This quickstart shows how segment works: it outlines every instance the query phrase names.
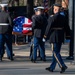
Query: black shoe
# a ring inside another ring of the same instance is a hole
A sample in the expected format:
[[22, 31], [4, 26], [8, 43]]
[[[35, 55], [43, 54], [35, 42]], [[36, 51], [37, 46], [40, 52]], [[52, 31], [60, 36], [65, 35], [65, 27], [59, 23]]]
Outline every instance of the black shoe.
[[52, 72], [54, 71], [49, 68], [51, 67], [49, 67], [45, 68], [45, 69], [51, 72]]
[[9, 60], [13, 61], [15, 59], [12, 58]]
[[31, 62], [36, 63], [36, 61], [32, 59], [31, 58]]
[[40, 56], [40, 61], [42, 61], [42, 58]]
[[3, 54], [0, 56], [3, 57], [5, 55]]
[[33, 59], [30, 60], [33, 62]]
[[15, 59], [8, 57], [9, 60], [13, 61]]
[[45, 62], [46, 62], [46, 59], [41, 60]]
[[33, 63], [36, 63], [35, 59], [34, 61], [33, 59]]
[[0, 58], [0, 61], [2, 61], [2, 58]]
[[0, 55], [0, 61], [2, 61], [2, 55]]
[[15, 56], [14, 52], [12, 55]]
[[74, 57], [73, 56], [69, 56], [65, 59], [70, 60], [74, 60]]
[[46, 62], [46, 61], [45, 57], [43, 60], [42, 58], [39, 60]]
[[41, 58], [41, 56], [39, 55], [36, 57]]
[[60, 73], [66, 72], [64, 71], [68, 68], [66, 67], [62, 67]]
[[10, 59], [10, 57], [6, 57], [9, 59]]

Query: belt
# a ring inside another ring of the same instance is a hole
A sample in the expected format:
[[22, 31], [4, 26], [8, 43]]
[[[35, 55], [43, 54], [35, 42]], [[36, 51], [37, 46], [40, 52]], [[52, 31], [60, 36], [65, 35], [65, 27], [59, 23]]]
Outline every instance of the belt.
[[6, 23], [0, 23], [0, 25], [4, 26], [2, 25], [6, 26], [10, 24]]
[[51, 29], [58, 30], [62, 30], [64, 28], [53, 28]]

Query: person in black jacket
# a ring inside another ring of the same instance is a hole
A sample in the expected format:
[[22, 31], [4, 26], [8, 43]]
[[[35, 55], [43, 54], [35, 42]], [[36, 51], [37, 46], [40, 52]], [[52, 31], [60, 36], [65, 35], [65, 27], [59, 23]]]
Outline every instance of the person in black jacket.
[[44, 35], [47, 24], [47, 20], [44, 14], [44, 8], [42, 7], [37, 7], [37, 15], [36, 15], [32, 17], [32, 23], [33, 21], [32, 26], [32, 27], [34, 35], [33, 34], [34, 38], [33, 36], [34, 40], [34, 45], [33, 58], [31, 56], [31, 60], [32, 58], [34, 63], [35, 62], [37, 58], [37, 50], [39, 47], [40, 51], [41, 57], [44, 62], [45, 60], [45, 44], [42, 40]]
[[64, 42], [65, 35], [69, 36], [69, 34], [67, 33], [70, 33], [66, 31], [70, 30], [68, 28], [68, 24], [67, 26], [65, 16], [60, 13], [60, 11], [61, 5], [59, 4], [54, 4], [53, 8], [54, 7], [53, 13], [54, 11], [54, 15], [50, 16], [48, 20], [48, 24], [45, 32], [44, 38], [47, 39], [45, 38], [49, 37], [49, 42], [53, 44], [53, 52], [52, 50], [53, 54], [53, 59], [51, 64], [50, 67], [46, 68], [46, 70], [53, 72], [56, 66], [56, 63], [58, 63], [60, 68], [61, 68], [60, 74], [61, 73], [66, 72], [64, 71], [68, 68], [67, 67], [64, 62], [61, 56], [60, 52], [62, 43]]
[[[30, 57], [33, 56], [33, 48], [34, 44], [33, 41], [33, 37], [32, 37], [30, 49]], [[36, 16], [37, 14], [38, 16], [37, 9], [38, 8], [34, 8], [34, 16], [33, 14], [32, 18]], [[41, 60], [40, 51], [38, 47], [38, 49], [38, 56], [36, 57], [40, 57]], [[34, 33], [34, 31], [31, 32], [33, 33], [32, 36]], [[32, 30], [33, 30], [33, 29], [32, 28]], [[32, 60], [31, 59], [31, 61], [32, 61]]]
[[2, 61], [2, 57], [3, 51], [2, 51], [4, 47], [5, 42], [6, 44], [6, 45], [8, 52], [7, 50], [9, 57], [10, 58], [8, 59], [13, 60], [13, 58], [12, 54], [13, 56], [12, 51], [12, 23], [9, 13], [5, 11], [5, 6], [3, 6], [1, 7], [0, 18], [0, 61]]

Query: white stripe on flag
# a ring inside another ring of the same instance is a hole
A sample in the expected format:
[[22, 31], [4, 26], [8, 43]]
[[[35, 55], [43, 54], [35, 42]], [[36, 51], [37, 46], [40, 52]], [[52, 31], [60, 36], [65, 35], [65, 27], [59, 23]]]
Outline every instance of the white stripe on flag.
[[28, 22], [28, 18], [25, 18], [25, 24], [29, 23]]
[[32, 28], [26, 27], [24, 28], [22, 29], [24, 30], [32, 30]]
[[32, 23], [33, 22], [29, 23], [23, 23], [23, 25], [26, 24], [31, 25]]
[[28, 23], [28, 18], [25, 18], [25, 20], [24, 24], [32, 24], [32, 22]]

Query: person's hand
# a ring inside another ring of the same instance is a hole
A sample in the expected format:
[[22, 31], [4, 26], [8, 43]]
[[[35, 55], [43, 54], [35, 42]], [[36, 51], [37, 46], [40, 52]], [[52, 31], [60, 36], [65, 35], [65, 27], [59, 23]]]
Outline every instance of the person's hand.
[[46, 37], [45, 34], [42, 40], [44, 42], [46, 42]]
[[44, 43], [46, 41], [44, 37], [42, 40]]

